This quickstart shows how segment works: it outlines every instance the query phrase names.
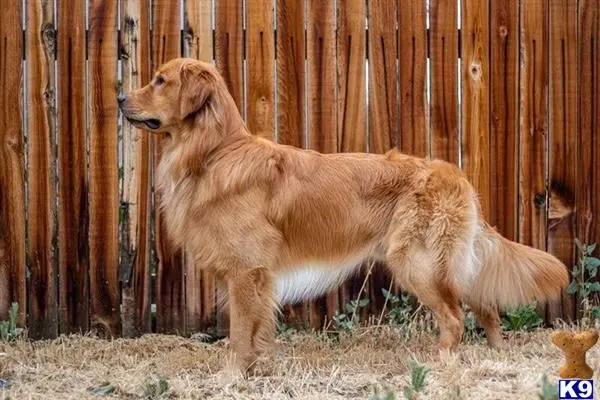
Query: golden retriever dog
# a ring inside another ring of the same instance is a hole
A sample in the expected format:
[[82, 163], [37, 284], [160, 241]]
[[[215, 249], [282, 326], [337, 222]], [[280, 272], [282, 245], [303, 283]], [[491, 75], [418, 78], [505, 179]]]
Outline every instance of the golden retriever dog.
[[384, 154], [353, 153], [325, 154], [275, 143], [249, 133], [221, 75], [213, 65], [192, 59], [174, 59], [161, 66], [149, 84], [118, 99], [123, 115], [135, 126], [156, 133], [167, 133], [168, 137], [156, 173], [156, 182], [170, 240], [177, 246], [184, 246], [197, 266], [211, 271], [227, 286], [230, 318], [230, 341], [238, 369], [245, 373], [274, 340], [277, 314], [280, 305], [314, 298], [339, 285], [367, 260], [384, 261], [401, 287], [412, 293], [435, 314], [440, 326], [440, 351], [453, 351], [461, 340], [464, 318], [461, 301], [469, 305], [484, 328], [489, 345], [496, 346], [502, 341], [497, 308], [556, 298], [569, 281], [566, 266], [550, 254], [505, 239], [483, 220], [475, 190], [457, 166], [443, 161], [419, 158], [403, 154], [393, 149]]

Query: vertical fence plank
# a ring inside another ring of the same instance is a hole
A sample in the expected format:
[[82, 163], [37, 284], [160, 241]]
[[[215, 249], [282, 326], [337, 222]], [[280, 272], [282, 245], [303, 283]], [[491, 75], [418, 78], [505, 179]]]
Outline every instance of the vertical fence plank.
[[54, 217], [56, 210], [54, 156], [55, 125], [54, 102], [55, 91], [54, 84], [54, 59], [55, 55], [54, 4], [51, 0], [27, 2], [27, 42], [26, 55], [28, 72], [27, 76], [28, 138], [28, 245], [30, 281], [29, 312], [28, 329], [31, 337], [53, 338], [58, 332], [56, 272], [55, 248], [55, 221]]
[[547, 199], [546, 184], [547, 170], [546, 166], [547, 130], [548, 123], [547, 92], [548, 79], [547, 0], [538, 2], [524, 1], [521, 5], [521, 53], [523, 58], [520, 64], [521, 68], [520, 99], [520, 177], [520, 203], [519, 240], [523, 243], [542, 249], [546, 249], [546, 213]]
[[247, 1], [246, 10], [246, 48], [247, 70], [247, 110], [246, 121], [250, 132], [270, 139], [274, 138], [274, 63], [273, 0]]
[[518, 215], [517, 211], [518, 197], [518, 122], [519, 103], [518, 99], [519, 37], [519, 7], [518, 0], [511, 0], [502, 2], [490, 1], [490, 93], [490, 169], [494, 184], [490, 187], [490, 223], [494, 226], [506, 237], [511, 240], [517, 240]]
[[[550, 144], [549, 148], [550, 186], [551, 191], [548, 220], [548, 249], [569, 267], [574, 264], [574, 244], [576, 225], [574, 207], [577, 188], [577, 143], [578, 139], [577, 118], [577, 3], [569, 0], [550, 0], [550, 111]], [[562, 303], [557, 301], [548, 304], [548, 317], [550, 321], [563, 316], [563, 305], [566, 316], [570, 317], [570, 298], [564, 290]]]
[[244, 49], [243, 36], [243, 0], [217, 0], [215, 4], [216, 6], [216, 63], [218, 68], [225, 80], [228, 88], [242, 116], [245, 117], [244, 91], [243, 70], [243, 53]]
[[428, 118], [428, 104], [426, 96], [427, 53], [426, 2], [422, 0], [412, 0], [403, 7], [399, 7], [399, 15], [398, 19], [399, 67], [400, 125], [400, 148], [402, 152], [418, 156], [424, 157], [429, 155], [430, 137]]
[[25, 324], [26, 306], [26, 270], [25, 237], [24, 184], [23, 166], [24, 150], [21, 113], [22, 107], [21, 85], [23, 76], [22, 59], [23, 51], [22, 28], [22, 4], [20, 0], [8, 0], [3, 5], [2, 13], [0, 13], [0, 77], [2, 83], [0, 93], [0, 226], [4, 228], [0, 232], [0, 318], [6, 318], [11, 302], [19, 303], [19, 324]]
[[[369, 91], [368, 120], [369, 152], [383, 153], [394, 147], [400, 147], [399, 126], [398, 58], [397, 35], [398, 0], [383, 0], [368, 3], [368, 27]], [[377, 300], [382, 300], [380, 287], [389, 287], [389, 283], [387, 270], [379, 267], [374, 268], [365, 287], [365, 291], [371, 299], [369, 308], [373, 313], [377, 313]]]
[[366, 81], [365, 77], [366, 41], [365, 21], [366, 17], [366, 3], [349, 0], [340, 0], [338, 7], [337, 51], [338, 91], [338, 136], [339, 152], [363, 152], [367, 150], [366, 101]]
[[[215, 30], [216, 41], [215, 46], [216, 55], [215, 53], [216, 64], [218, 69], [224, 78], [241, 115], [245, 117], [243, 62], [244, 43], [243, 40], [243, 0], [217, 0], [215, 4], [216, 21]], [[222, 335], [229, 331], [229, 320], [224, 310], [218, 310], [217, 317], [217, 334]], [[222, 292], [226, 288], [217, 286], [217, 298], [221, 297]]]
[[184, 0], [184, 27], [185, 31], [184, 42], [184, 56], [195, 58], [207, 62], [213, 61], [213, 39], [211, 23], [211, 16], [212, 0]]
[[[276, 9], [276, 59], [277, 103], [276, 107], [277, 119], [277, 138], [279, 143], [303, 148], [306, 144], [306, 123], [305, 119], [306, 107], [306, 94], [305, 85], [306, 81], [305, 50], [305, 0], [293, 1], [277, 0]], [[285, 320], [298, 327], [302, 327], [308, 324], [307, 304], [287, 305], [284, 310]]]
[[[339, 151], [344, 152], [367, 152], [367, 131], [366, 78], [365, 74], [366, 64], [366, 28], [365, 23], [367, 11], [365, 2], [359, 2], [351, 0], [340, 0], [338, 7], [337, 52], [338, 99], [337, 118], [338, 122], [337, 126]], [[359, 277], [346, 283], [339, 291], [340, 303], [342, 307], [357, 296], [360, 289]]]
[[487, 1], [482, 2], [475, 0], [462, 0], [462, 15], [462, 72], [462, 141], [463, 167], [467, 176], [477, 191], [481, 200], [482, 213], [487, 220], [490, 216], [490, 194], [491, 178], [490, 174], [489, 91], [489, 10]]
[[[186, 332], [190, 333], [202, 331], [214, 326], [215, 296], [215, 287], [214, 276], [202, 270], [203, 265], [196, 265], [188, 259], [186, 266], [185, 294], [186, 304]], [[213, 58], [213, 49], [211, 19], [211, 0], [185, 0], [184, 7], [184, 56], [196, 58], [206, 62], [211, 62]]]
[[459, 164], [459, 136], [458, 113], [458, 65], [457, 56], [458, 52], [457, 1], [430, 0], [430, 49], [431, 71], [431, 122], [432, 156], [440, 159]]
[[397, 62], [397, 44], [396, 30], [398, 11], [398, 5], [396, 0], [382, 0], [369, 3], [368, 37], [369, 63], [369, 132], [370, 144], [369, 148], [371, 152], [382, 153], [395, 146], [399, 146], [399, 123], [398, 114], [399, 110]]
[[[326, 153], [337, 152], [336, 76], [336, 15], [335, 2], [322, 2], [315, 0], [307, 0], [307, 44], [308, 84], [307, 88], [308, 108], [307, 128], [308, 144], [311, 149]], [[314, 328], [321, 328], [325, 317], [331, 317], [339, 307], [337, 289], [330, 291], [325, 297], [314, 301], [311, 308], [310, 323]]]
[[117, 28], [118, 0], [91, 0], [89, 12], [88, 57], [89, 73], [88, 78], [90, 129], [90, 229], [90, 317], [91, 329], [105, 336], [121, 335], [120, 316], [120, 301], [118, 276], [119, 268], [119, 240], [118, 156], [117, 107], [117, 56], [118, 32]]
[[305, 64], [305, 5], [304, 0], [293, 1], [277, 0], [276, 10], [277, 14], [277, 91], [278, 95], [277, 108], [277, 136], [280, 143], [299, 147], [303, 147], [306, 142], [305, 135], [306, 131], [305, 114], [306, 109], [305, 88], [306, 77]]
[[[120, 262], [121, 266], [120, 279], [122, 286], [122, 324], [123, 336], [132, 337], [151, 331], [150, 251], [150, 134], [137, 129], [124, 118], [122, 124], [123, 165], [122, 170], [123, 183], [119, 210], [120, 222], [121, 251]], [[123, 0], [121, 4], [121, 43], [120, 54], [122, 62], [122, 90], [127, 93], [148, 83], [150, 79], [150, 2], [146, 0]]]
[[[521, 14], [520, 68], [520, 110], [519, 211], [519, 242], [541, 249], [547, 250], [547, 193], [546, 182], [547, 176], [548, 114], [547, 100], [548, 74], [548, 5], [547, 0], [537, 2], [527, 1], [522, 2], [520, 10]], [[545, 316], [546, 306], [539, 305], [538, 312]]]
[[88, 330], [89, 318], [88, 296], [89, 290], [88, 265], [88, 188], [86, 166], [86, 112], [85, 107], [86, 91], [85, 87], [86, 25], [85, 0], [68, 1], [58, 0], [58, 29], [57, 76], [63, 77], [57, 81], [58, 95], [57, 107], [58, 115], [58, 154], [59, 206], [58, 216], [59, 234], [59, 281], [60, 333], [69, 333]]
[[[157, 331], [161, 333], [183, 333], [185, 324], [184, 271], [184, 255], [182, 250], [174, 248], [170, 242], [166, 230], [163, 214], [156, 207], [155, 211], [156, 235], [156, 245], [158, 258], [157, 283]], [[159, 66], [170, 60], [180, 56], [181, 39], [180, 30], [180, 0], [153, 0], [152, 19], [153, 23], [152, 38], [152, 72], [154, 73]], [[160, 137], [155, 142], [155, 161], [158, 163], [164, 146]], [[160, 204], [159, 193], [155, 194], [155, 204]]]
[[[579, 109], [578, 118], [579, 131], [578, 148], [577, 195], [576, 205], [577, 213], [577, 237], [584, 243], [600, 243], [600, 179], [600, 114], [600, 0], [579, 0], [578, 5], [578, 62], [579, 82], [578, 105]], [[600, 254], [597, 246], [596, 254]]]

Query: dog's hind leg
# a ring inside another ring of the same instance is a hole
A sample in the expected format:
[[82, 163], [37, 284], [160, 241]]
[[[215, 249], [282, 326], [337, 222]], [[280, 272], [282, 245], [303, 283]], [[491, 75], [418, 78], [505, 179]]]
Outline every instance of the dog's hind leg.
[[435, 259], [429, 255], [427, 251], [418, 244], [406, 244], [393, 249], [388, 253], [387, 262], [388, 267], [394, 275], [400, 286], [417, 296], [421, 303], [432, 310], [436, 317], [440, 328], [440, 349], [441, 353], [455, 350], [460, 342], [464, 329], [464, 315], [459, 302], [459, 293], [455, 286], [446, 279], [445, 264], [436, 264]]
[[251, 370], [256, 359], [266, 350], [270, 347], [274, 340], [276, 324], [276, 306], [273, 280], [270, 272], [265, 267], [257, 267], [247, 270], [239, 270], [227, 278], [230, 312], [230, 341], [234, 354], [236, 365], [244, 375]]
[[497, 308], [490, 306], [476, 304], [471, 302], [467, 298], [466, 302], [472, 310], [475, 316], [485, 330], [488, 345], [493, 348], [499, 348], [502, 343], [502, 338], [499, 314]]

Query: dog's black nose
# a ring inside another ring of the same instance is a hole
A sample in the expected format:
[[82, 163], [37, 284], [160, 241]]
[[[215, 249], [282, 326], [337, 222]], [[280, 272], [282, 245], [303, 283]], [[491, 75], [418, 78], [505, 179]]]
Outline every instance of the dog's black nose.
[[125, 95], [121, 94], [119, 96], [118, 94], [117, 100], [119, 104], [121, 104], [128, 98]]

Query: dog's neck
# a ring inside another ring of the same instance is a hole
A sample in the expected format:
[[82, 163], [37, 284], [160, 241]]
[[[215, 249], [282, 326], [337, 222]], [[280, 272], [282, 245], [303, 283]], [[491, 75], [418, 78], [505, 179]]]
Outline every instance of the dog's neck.
[[169, 179], [175, 185], [190, 174], [198, 175], [202, 174], [211, 156], [219, 149], [239, 139], [251, 137], [233, 99], [226, 88], [222, 88], [211, 98], [206, 106], [179, 128], [179, 135], [173, 135], [170, 143], [165, 147], [161, 161], [164, 177]]

